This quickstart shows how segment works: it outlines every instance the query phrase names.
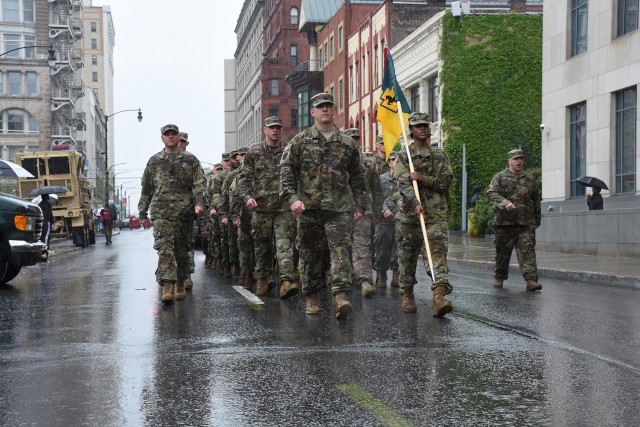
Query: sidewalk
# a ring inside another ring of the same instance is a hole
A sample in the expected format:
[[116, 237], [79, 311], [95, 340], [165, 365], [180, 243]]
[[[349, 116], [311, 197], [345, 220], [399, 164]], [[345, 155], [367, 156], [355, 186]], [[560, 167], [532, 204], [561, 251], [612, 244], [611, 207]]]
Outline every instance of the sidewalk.
[[[603, 285], [640, 289], [640, 260], [631, 258], [609, 257], [551, 252], [536, 250], [538, 270], [542, 282], [544, 278], [575, 281]], [[495, 249], [492, 236], [483, 238], [470, 238], [465, 234], [458, 232], [450, 232], [449, 239], [449, 263], [452, 268], [456, 266], [466, 266], [490, 270], [494, 270], [495, 254]], [[510, 276], [519, 278], [520, 272], [514, 249], [514, 251], [510, 264]]]

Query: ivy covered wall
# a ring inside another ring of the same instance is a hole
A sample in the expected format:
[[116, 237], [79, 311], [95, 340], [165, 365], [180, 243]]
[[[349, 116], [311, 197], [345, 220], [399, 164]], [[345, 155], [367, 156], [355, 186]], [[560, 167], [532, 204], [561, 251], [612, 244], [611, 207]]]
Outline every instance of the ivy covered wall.
[[449, 226], [453, 229], [461, 229], [462, 167], [462, 145], [466, 144], [468, 181], [467, 193], [470, 197], [473, 186], [478, 185], [485, 190], [494, 174], [507, 166], [507, 152], [520, 146], [525, 152], [525, 168], [536, 175], [540, 176], [541, 154], [541, 136], [539, 128], [541, 121], [542, 50], [542, 15], [508, 14], [468, 15], [460, 19], [454, 18], [449, 11], [444, 17], [441, 56], [443, 62], [440, 75], [441, 97], [441, 113], [444, 147], [451, 160], [454, 173], [454, 180], [451, 188], [452, 210]]

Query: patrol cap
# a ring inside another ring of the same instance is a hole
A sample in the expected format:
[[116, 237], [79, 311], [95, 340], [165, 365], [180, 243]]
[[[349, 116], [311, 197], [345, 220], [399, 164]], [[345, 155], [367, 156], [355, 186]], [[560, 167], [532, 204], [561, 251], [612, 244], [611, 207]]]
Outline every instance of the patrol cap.
[[269, 116], [271, 117], [267, 117], [264, 121], [264, 126], [267, 127], [279, 126], [282, 127], [282, 123], [281, 119], [277, 116]]
[[378, 135], [376, 138], [376, 144], [384, 144], [383, 136], [382, 135]]
[[222, 164], [218, 163], [213, 165], [214, 169], [218, 170], [222, 170], [223, 168]]
[[247, 147], [239, 147], [238, 149], [233, 151], [230, 153], [232, 158], [236, 156], [237, 155], [245, 155], [247, 152]]
[[515, 149], [508, 152], [508, 159], [512, 159], [519, 158], [521, 157], [524, 158], [524, 154], [522, 150], [520, 149]]
[[335, 106], [334, 100], [333, 96], [327, 93], [320, 93], [315, 95], [310, 99], [310, 103], [312, 107], [316, 107], [320, 105], [329, 103], [333, 106]]
[[176, 132], [177, 133], [179, 133], [179, 129], [177, 125], [173, 124], [167, 124], [161, 127], [161, 133], [163, 136], [165, 132], [172, 130]]
[[180, 132], [179, 134], [181, 142], [182, 141], [189, 142], [188, 137], [188, 133], [184, 132]]
[[414, 126], [420, 124], [426, 124], [430, 127], [429, 115], [426, 113], [413, 112], [409, 117], [409, 126]]
[[222, 161], [229, 161], [231, 157], [231, 153], [227, 152], [223, 152], [225, 153], [222, 153], [221, 158]]
[[349, 136], [353, 138], [360, 138], [360, 133], [358, 128], [349, 128], [345, 130], [345, 133]]
[[387, 162], [388, 161], [394, 160], [396, 159], [398, 155], [397, 151], [394, 150], [389, 154]]

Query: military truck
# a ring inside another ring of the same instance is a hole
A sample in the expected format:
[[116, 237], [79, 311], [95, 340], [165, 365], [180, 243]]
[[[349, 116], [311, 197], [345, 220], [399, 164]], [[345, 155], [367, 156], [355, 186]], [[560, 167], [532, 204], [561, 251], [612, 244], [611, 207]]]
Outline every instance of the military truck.
[[90, 244], [89, 232], [92, 225], [93, 215], [91, 201], [91, 194], [89, 182], [84, 175], [85, 155], [76, 151], [67, 150], [63, 151], [23, 152], [16, 154], [16, 162], [29, 171], [36, 178], [19, 178], [18, 187], [19, 196], [24, 199], [34, 198], [30, 194], [32, 190], [45, 186], [63, 186], [71, 191], [65, 193], [57, 194], [58, 202], [52, 205], [55, 222], [51, 232], [51, 237], [61, 237], [72, 238], [74, 245], [84, 247]]
[[46, 245], [39, 240], [41, 236], [43, 221], [42, 210], [36, 205], [4, 193], [0, 193], [0, 284], [4, 284], [12, 280], [20, 271], [23, 266], [30, 266], [42, 261]]

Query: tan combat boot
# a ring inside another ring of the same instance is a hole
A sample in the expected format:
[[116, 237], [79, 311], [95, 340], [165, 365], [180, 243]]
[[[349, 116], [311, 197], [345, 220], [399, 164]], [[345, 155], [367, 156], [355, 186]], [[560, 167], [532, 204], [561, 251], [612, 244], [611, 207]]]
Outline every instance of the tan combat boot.
[[240, 274], [239, 266], [235, 264], [231, 266], [231, 274], [233, 278], [237, 280], [239, 278]]
[[381, 288], [386, 288], [387, 284], [387, 271], [377, 271], [376, 282], [376, 287]]
[[175, 286], [175, 300], [184, 300], [186, 297], [185, 285], [184, 282], [182, 282], [178, 281]]
[[192, 289], [193, 285], [193, 283], [189, 275], [186, 280], [185, 278], [184, 284], [184, 288], [186, 291], [190, 291]]
[[408, 313], [416, 313], [417, 307], [415, 299], [413, 289], [413, 285], [408, 287], [402, 288], [403, 292], [402, 308], [403, 312]]
[[376, 288], [374, 288], [370, 282], [365, 280], [366, 281], [363, 281], [361, 286], [362, 290], [362, 296], [365, 298], [369, 298], [376, 294]]
[[336, 308], [336, 319], [344, 318], [352, 311], [352, 304], [348, 301], [346, 292], [338, 292], [334, 297]]
[[161, 300], [163, 303], [168, 304], [172, 303], [174, 299], [174, 283], [170, 281], [162, 281], [162, 293]]
[[391, 283], [391, 287], [399, 287], [399, 270], [395, 269], [397, 270], [393, 270], [393, 273]]
[[446, 291], [446, 287], [443, 285], [437, 285], [433, 292], [433, 306], [432, 313], [433, 317], [442, 317], [446, 314], [452, 311], [452, 304], [449, 300], [445, 299]]
[[320, 309], [319, 304], [317, 291], [313, 291], [306, 294], [306, 308], [305, 313], [308, 315], [317, 315], [320, 313]]
[[258, 278], [258, 283], [256, 289], [255, 295], [258, 296], [265, 296], [267, 295], [269, 291], [269, 287], [268, 278], [266, 277], [262, 277]]
[[493, 287], [498, 288], [502, 288], [503, 286], [503, 279], [495, 278], [494, 280]]
[[232, 275], [231, 269], [229, 265], [225, 265], [223, 269], [223, 276], [227, 278], [230, 278]]
[[529, 291], [537, 291], [542, 289], [542, 285], [535, 281], [527, 281], [526, 286], [526, 290]]
[[244, 289], [251, 291], [253, 288], [253, 284], [254, 278], [252, 273], [250, 272], [244, 272], [242, 276], [242, 282], [241, 284]]
[[287, 299], [295, 295], [299, 292], [299, 287], [297, 283], [292, 283], [288, 281], [283, 281], [280, 286], [279, 297], [282, 299]]

